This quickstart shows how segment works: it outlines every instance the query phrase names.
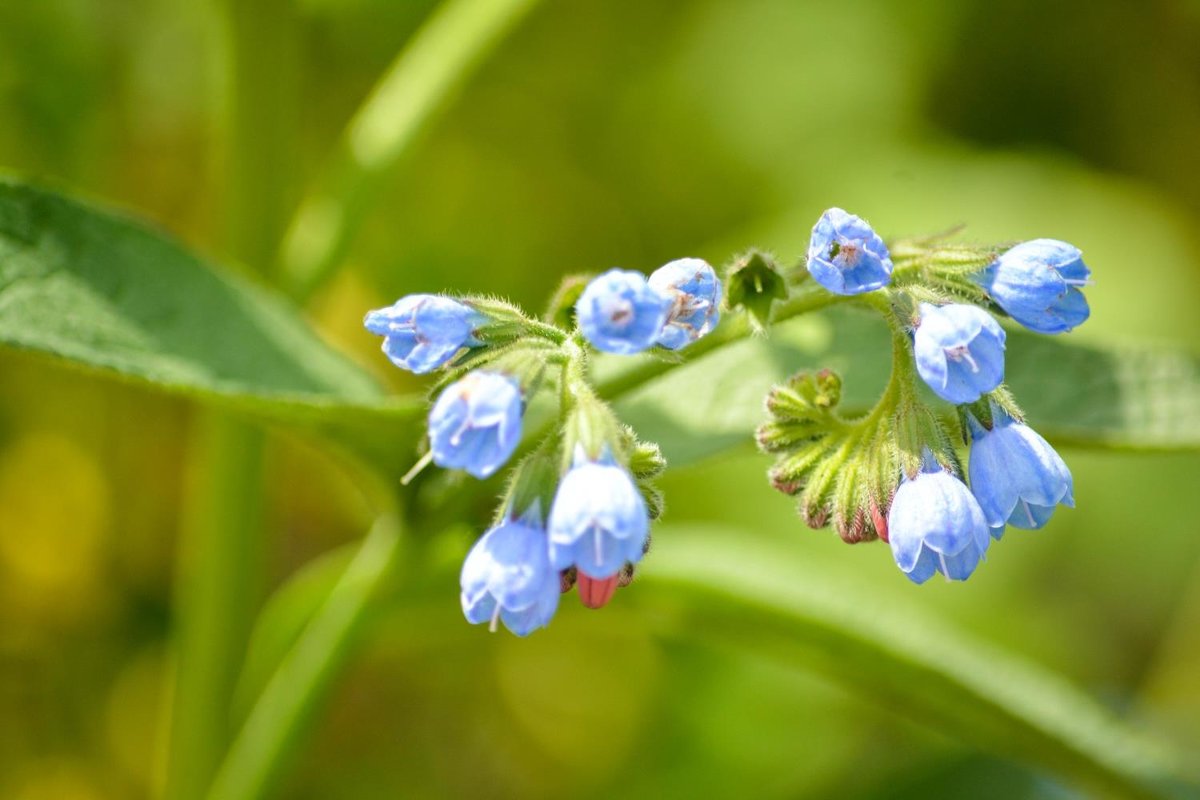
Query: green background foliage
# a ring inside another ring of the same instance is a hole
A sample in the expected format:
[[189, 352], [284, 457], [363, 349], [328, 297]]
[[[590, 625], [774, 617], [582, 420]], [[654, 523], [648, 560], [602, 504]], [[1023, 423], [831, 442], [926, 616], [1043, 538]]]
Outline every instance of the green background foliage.
[[[920, 797], [1192, 796], [1200, 737], [1200, 548], [1187, 502], [1200, 467], [1200, 384], [1195, 140], [1200, 139], [1200, 6], [949, 2], [545, 3], [526, 0], [229, 2], [56, 0], [0, 7], [0, 312], [0, 664], [0, 794], [17, 798], [603, 796]], [[501, 486], [434, 472], [403, 492], [396, 479], [416, 458], [425, 383], [391, 368], [359, 324], [364, 311], [412, 291], [492, 291], [539, 311], [561, 274], [618, 266], [646, 270], [685, 254], [721, 263], [752, 244], [795, 260], [819, 211], [836, 204], [867, 217], [884, 234], [922, 233], [966, 222], [965, 236], [987, 241], [1052, 236], [1079, 244], [1095, 272], [1091, 322], [1056, 340], [1010, 332], [1010, 379], [1033, 424], [1060, 445], [1075, 474], [1077, 505], [1039, 532], [1010, 531], [967, 585], [910, 586], [881, 544], [846, 547], [828, 531], [810, 532], [762, 477], [769, 462], [748, 444], [769, 383], [803, 366], [842, 369], [848, 407], [865, 408], [886, 377], [887, 339], [866, 316], [838, 308], [789, 322], [769, 337], [737, 341], [655, 377], [635, 360], [598, 366], [621, 415], [668, 455], [667, 515], [639, 579], [599, 613], [567, 597], [552, 627], [524, 641], [466, 626], [457, 607], [457, 569]]]

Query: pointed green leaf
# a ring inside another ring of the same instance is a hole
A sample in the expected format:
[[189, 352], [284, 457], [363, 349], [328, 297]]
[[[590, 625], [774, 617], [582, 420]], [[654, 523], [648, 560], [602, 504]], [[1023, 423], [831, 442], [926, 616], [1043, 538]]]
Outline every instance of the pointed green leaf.
[[397, 465], [409, 452], [395, 445], [414, 441], [422, 403], [389, 399], [366, 373], [321, 341], [288, 301], [240, 275], [205, 264], [167, 236], [133, 220], [42, 189], [0, 179], [0, 343], [54, 358], [72, 365], [245, 412], [265, 420], [310, 429], [346, 441], [380, 462]]

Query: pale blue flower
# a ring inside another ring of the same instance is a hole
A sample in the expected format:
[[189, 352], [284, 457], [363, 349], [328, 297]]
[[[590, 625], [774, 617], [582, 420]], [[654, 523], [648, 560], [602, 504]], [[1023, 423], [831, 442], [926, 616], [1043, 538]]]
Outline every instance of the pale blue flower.
[[644, 275], [635, 271], [612, 269], [592, 280], [587, 286], [576, 304], [576, 314], [580, 328], [589, 342], [600, 351], [618, 354], [630, 354], [642, 351], [654, 345], [662, 330], [672, 306], [672, 300], [651, 288]]
[[968, 422], [973, 440], [970, 453], [969, 473], [972, 490], [995, 537], [999, 538], [1006, 524], [1025, 529], [1035, 529], [1044, 526], [1058, 504], [1074, 507], [1072, 476], [1064, 461], [1045, 439], [1024, 423], [1017, 422], [997, 408], [991, 431], [987, 430], [969, 415]]
[[867, 292], [883, 287], [890, 282], [893, 266], [887, 246], [866, 221], [839, 208], [831, 208], [822, 215], [813, 229], [807, 255], [808, 270], [819, 283], [831, 292], [841, 295], [853, 295]]
[[474, 338], [474, 332], [486, 319], [482, 314], [459, 302], [440, 295], [416, 294], [403, 297], [390, 307], [369, 311], [363, 322], [369, 332], [385, 337], [381, 349], [395, 365], [418, 374], [427, 373], [445, 364], [464, 346], [473, 346], [480, 343]]
[[965, 580], [971, 575], [986, 552], [990, 543], [989, 530], [983, 513], [975, 498], [963, 482], [928, 459], [923, 469], [915, 478], [903, 481], [894, 496], [887, 523], [890, 544], [897, 566], [915, 583], [923, 583], [938, 571], [951, 580]]
[[1080, 325], [1089, 317], [1090, 309], [1080, 288], [1089, 284], [1090, 271], [1082, 259], [1081, 250], [1067, 243], [1050, 239], [1036, 239], [1018, 245], [1005, 252], [982, 273], [977, 279], [994, 301], [1019, 323], [1033, 331], [1050, 334], [1066, 332]]
[[922, 303], [920, 307], [920, 321], [914, 333], [914, 351], [918, 372], [935, 393], [947, 401], [958, 404], [973, 402], [1000, 385], [1004, 375], [1005, 332], [990, 314], [975, 306], [960, 304], [938, 306]]
[[461, 602], [465, 618], [474, 625], [489, 621], [494, 631], [498, 619], [515, 635], [524, 636], [548, 624], [557, 609], [560, 593], [559, 571], [551, 567], [547, 553], [547, 540], [545, 531], [525, 521], [509, 520], [490, 530], [474, 545], [464, 562], [461, 574]]
[[483, 371], [474, 371], [447, 387], [441, 394], [428, 415], [428, 427], [433, 461], [441, 467], [463, 469], [477, 478], [487, 478], [507, 461], [519, 444], [521, 437], [522, 398], [519, 384], [509, 376]]
[[635, 563], [641, 559], [649, 528], [649, 518], [643, 498], [629, 473], [623, 467], [610, 463], [583, 461], [568, 471], [558, 488], [548, 521], [550, 560], [555, 569], [563, 570], [575, 565], [580, 572], [596, 579], [605, 579], [616, 574], [626, 562]]
[[668, 263], [653, 272], [648, 279], [649, 286], [660, 294], [671, 299], [671, 305], [665, 325], [657, 338], [657, 344], [672, 350], [679, 350], [710, 332], [719, 322], [719, 308], [723, 295], [721, 281], [708, 263], [698, 258], [683, 258]]

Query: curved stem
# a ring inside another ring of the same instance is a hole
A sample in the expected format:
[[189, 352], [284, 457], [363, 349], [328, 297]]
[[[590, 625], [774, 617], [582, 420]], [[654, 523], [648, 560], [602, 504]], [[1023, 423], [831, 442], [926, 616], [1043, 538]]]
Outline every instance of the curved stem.
[[388, 171], [396, 165], [485, 58], [538, 0], [450, 0], [435, 12], [393, 62], [343, 132], [337, 156], [321, 181], [308, 193], [291, 222], [277, 256], [281, 283], [296, 297], [305, 298], [333, 272], [373, 202]]
[[[596, 385], [597, 392], [605, 399], [613, 399], [629, 392], [641, 385], [687, 362], [647, 358], [637, 365], [601, 382]], [[857, 300], [861, 302], [861, 297], [834, 295], [818, 285], [807, 284], [792, 297], [776, 305], [771, 322], [777, 324], [816, 310]], [[754, 332], [744, 315], [725, 322], [711, 334], [690, 346], [686, 353], [688, 362], [732, 343], [753, 336]]]
[[373, 596], [386, 581], [401, 552], [403, 539], [396, 520], [386, 516], [375, 524], [325, 602], [288, 653], [257, 700], [239, 734], [224, 759], [208, 793], [209, 800], [251, 800], [266, 796], [278, 779], [289, 755], [305, 728], [304, 723], [315, 713], [335, 678], [353, 652], [356, 633]]

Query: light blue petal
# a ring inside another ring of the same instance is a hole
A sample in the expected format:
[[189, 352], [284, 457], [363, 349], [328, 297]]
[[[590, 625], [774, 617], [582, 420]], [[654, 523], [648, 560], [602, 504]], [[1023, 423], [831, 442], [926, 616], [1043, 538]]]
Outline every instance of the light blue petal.
[[907, 569], [902, 565], [900, 566], [910, 580], [919, 585], [924, 583], [937, 571], [939, 564], [936, 554], [927, 549], [922, 549], [919, 556], [911, 568]]
[[980, 562], [982, 554], [980, 550], [972, 544], [958, 553], [950, 555], [938, 555], [938, 571], [951, 580], [966, 580], [974, 571]]

